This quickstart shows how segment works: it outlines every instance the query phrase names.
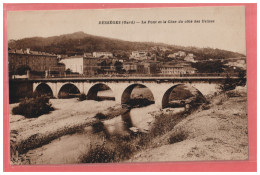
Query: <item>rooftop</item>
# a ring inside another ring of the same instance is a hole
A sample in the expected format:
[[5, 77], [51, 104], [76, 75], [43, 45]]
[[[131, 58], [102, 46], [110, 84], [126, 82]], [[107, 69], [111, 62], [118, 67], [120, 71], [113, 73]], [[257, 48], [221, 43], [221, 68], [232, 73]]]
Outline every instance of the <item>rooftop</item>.
[[72, 59], [79, 58], [83, 58], [83, 55], [74, 55], [76, 56], [71, 56], [63, 58], [64, 59]]
[[49, 56], [53, 56], [58, 57], [56, 56], [58, 55], [49, 53], [38, 51], [33, 51], [29, 50], [27, 53], [27, 50], [19, 49], [12, 49], [8, 51], [9, 55], [10, 53], [14, 54], [18, 54], [31, 55], [40, 55]]

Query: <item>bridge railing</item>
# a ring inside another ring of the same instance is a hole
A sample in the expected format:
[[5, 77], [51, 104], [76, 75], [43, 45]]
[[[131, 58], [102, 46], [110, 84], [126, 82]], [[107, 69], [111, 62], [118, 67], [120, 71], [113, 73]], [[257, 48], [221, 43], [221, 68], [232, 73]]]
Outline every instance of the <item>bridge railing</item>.
[[[83, 75], [77, 74], [59, 75], [47, 75], [49, 76], [41, 75], [36, 75], [30, 74], [29, 79], [41, 79], [48, 78], [46, 79], [56, 78], [54, 79], [61, 78], [107, 78], [112, 77], [110, 78], [123, 77], [129, 78], [134, 77], [132, 78], [139, 77], [171, 77], [175, 78], [184, 77], [225, 77], [228, 75], [225, 73], [195, 73], [193, 74], [170, 74], [172, 75], [164, 74], [124, 74], [108, 75], [104, 74], [94, 75]], [[238, 73], [233, 73], [231, 74], [227, 74], [231, 77], [238, 77]]]

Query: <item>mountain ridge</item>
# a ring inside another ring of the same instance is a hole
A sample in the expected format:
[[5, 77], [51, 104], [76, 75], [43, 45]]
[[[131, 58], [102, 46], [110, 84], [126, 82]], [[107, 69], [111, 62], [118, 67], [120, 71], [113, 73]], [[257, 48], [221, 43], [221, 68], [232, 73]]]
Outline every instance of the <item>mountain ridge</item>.
[[25, 38], [17, 40], [12, 40], [8, 41], [8, 48], [13, 49], [24, 49], [29, 48], [33, 50], [46, 52], [50, 53], [71, 55], [78, 54], [82, 54], [85, 52], [103, 51], [107, 51], [121, 55], [119, 54], [130, 55], [131, 51], [138, 50], [151, 50], [152, 47], [163, 47], [167, 48], [172, 52], [177, 51], [181, 51], [190, 52], [202, 59], [210, 58], [217, 59], [229, 58], [238, 57], [246, 57], [243, 54], [235, 52], [225, 50], [209, 48], [187, 47], [175, 45], [171, 45], [163, 43], [145, 42], [139, 42], [127, 41], [119, 39], [93, 35], [80, 31], [72, 33], [59, 35], [58, 36], [42, 37], [33, 37]]

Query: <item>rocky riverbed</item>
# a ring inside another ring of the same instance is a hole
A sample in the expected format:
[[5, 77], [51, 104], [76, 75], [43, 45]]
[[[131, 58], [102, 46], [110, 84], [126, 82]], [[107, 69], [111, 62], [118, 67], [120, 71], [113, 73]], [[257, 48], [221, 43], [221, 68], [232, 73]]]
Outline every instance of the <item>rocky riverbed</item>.
[[[141, 108], [136, 108], [131, 110], [123, 108], [119, 105], [116, 105], [114, 101], [102, 101], [98, 102], [93, 100], [79, 101], [76, 99], [50, 99], [51, 102], [56, 109], [50, 113], [43, 115], [37, 118], [28, 119], [19, 115], [11, 115], [11, 109], [19, 104], [10, 104], [10, 128], [11, 162], [14, 164], [66, 164], [81, 163], [81, 157], [88, 152], [93, 144], [105, 144], [105, 139], [102, 134], [93, 132], [93, 123], [97, 122], [96, 114], [101, 113], [109, 117], [101, 121], [109, 135], [121, 136], [128, 135], [130, 127], [135, 132], [149, 133], [156, 116], [161, 115], [173, 116], [177, 113], [184, 112], [184, 108], [167, 109], [161, 110], [152, 105]], [[246, 87], [238, 88], [227, 95], [222, 94], [208, 98], [210, 104], [201, 106], [196, 110], [182, 116], [173, 128], [160, 136], [155, 137], [144, 147], [142, 147], [133, 153], [129, 159], [121, 161], [134, 162], [165, 161], [218, 160], [244, 160], [248, 158], [247, 112], [246, 104], [247, 102], [246, 91]]]

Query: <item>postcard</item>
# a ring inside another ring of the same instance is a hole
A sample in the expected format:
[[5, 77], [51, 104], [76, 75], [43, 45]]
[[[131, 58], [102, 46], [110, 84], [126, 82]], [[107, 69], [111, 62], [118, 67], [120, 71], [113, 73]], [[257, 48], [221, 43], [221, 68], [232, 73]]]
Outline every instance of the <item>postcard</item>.
[[125, 9], [47, 10], [25, 11], [7, 11], [9, 101], [10, 165], [36, 165], [110, 163], [165, 162], [248, 160], [249, 156], [247, 95], [246, 13], [245, 6], [214, 6], [208, 7], [133, 8]]

